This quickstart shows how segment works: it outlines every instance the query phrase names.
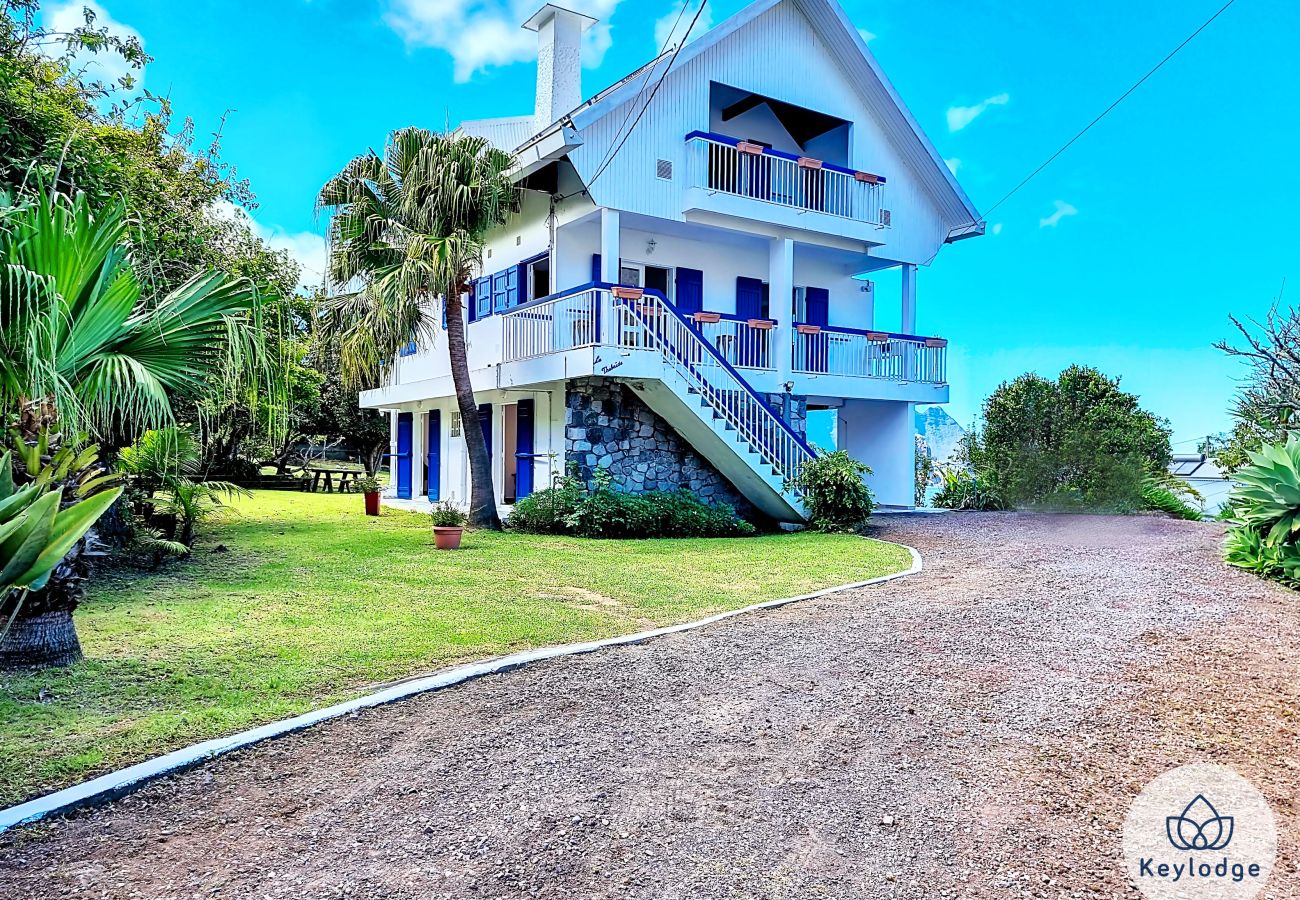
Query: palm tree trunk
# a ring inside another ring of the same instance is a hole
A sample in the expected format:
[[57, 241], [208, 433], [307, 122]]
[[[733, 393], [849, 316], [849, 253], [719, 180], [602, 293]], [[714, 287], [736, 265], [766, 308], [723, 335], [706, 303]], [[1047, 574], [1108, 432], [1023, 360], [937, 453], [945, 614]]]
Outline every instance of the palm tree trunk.
[[463, 437], [467, 448], [471, 478], [469, 524], [472, 528], [501, 530], [492, 483], [491, 463], [472, 387], [466, 352], [465, 332], [460, 294], [458, 290], [447, 298], [447, 340], [451, 373], [461, 419]]
[[[83, 597], [89, 567], [85, 552], [87, 541], [83, 538], [53, 572], [45, 588], [31, 593], [26, 597], [12, 626], [0, 641], [0, 669], [70, 665], [82, 658], [82, 650], [75, 630], [73, 611]], [[2, 606], [6, 614], [12, 610], [11, 599]]]

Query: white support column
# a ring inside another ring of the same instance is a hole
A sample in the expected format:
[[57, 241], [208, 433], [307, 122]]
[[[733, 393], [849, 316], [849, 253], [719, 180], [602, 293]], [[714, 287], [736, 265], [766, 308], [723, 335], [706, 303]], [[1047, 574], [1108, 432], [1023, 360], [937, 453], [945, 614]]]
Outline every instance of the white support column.
[[424, 492], [424, 463], [426, 450], [427, 428], [427, 422], [426, 413], [422, 410], [416, 410], [412, 417], [412, 484], [411, 493], [412, 499], [419, 498]]
[[[619, 283], [620, 260], [620, 215], [618, 210], [603, 208], [601, 212], [600, 228], [601, 238], [601, 281], [615, 284]], [[603, 306], [599, 321], [600, 333], [599, 338], [601, 343], [607, 345], [613, 344], [615, 330], [612, 301], [608, 303], [598, 300]]]
[[618, 284], [619, 280], [620, 256], [620, 214], [618, 210], [602, 209], [600, 222], [601, 232], [601, 281]]
[[901, 329], [903, 333], [911, 335], [916, 334], [916, 285], [917, 267], [913, 264], [903, 264], [901, 268]]
[[[916, 283], [917, 267], [913, 264], [903, 264], [901, 268], [901, 332], [910, 335], [916, 335]], [[915, 346], [910, 341], [903, 344], [905, 354], [904, 363], [904, 379], [910, 382], [913, 378], [915, 366]]]
[[794, 241], [787, 238], [773, 238], [769, 245], [769, 316], [777, 322], [770, 335], [771, 344], [768, 351], [774, 355], [773, 363], [779, 385], [790, 380], [793, 346], [792, 298], [794, 284], [793, 267]]
[[397, 410], [389, 410], [390, 428], [390, 441], [389, 454], [386, 461], [389, 472], [389, 483], [384, 495], [392, 497], [396, 496], [397, 475], [396, 470], [397, 436], [398, 427], [397, 422], [399, 414]]

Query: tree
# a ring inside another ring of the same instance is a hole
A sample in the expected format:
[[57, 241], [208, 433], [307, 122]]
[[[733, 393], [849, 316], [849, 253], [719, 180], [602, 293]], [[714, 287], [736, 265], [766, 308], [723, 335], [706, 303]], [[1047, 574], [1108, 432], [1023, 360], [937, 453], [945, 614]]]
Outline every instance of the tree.
[[[217, 272], [201, 272], [152, 305], [146, 304], [124, 240], [127, 226], [121, 203], [94, 215], [84, 194], [69, 198], [41, 193], [33, 203], [0, 203], [0, 262], [7, 276], [0, 280], [0, 401], [11, 416], [21, 410], [23, 422], [58, 423], [66, 434], [85, 429], [96, 435], [120, 435], [174, 422], [173, 402], [203, 395], [218, 376], [236, 386], [275, 377], [268, 367], [261, 319], [262, 297], [250, 282]], [[24, 651], [35, 660], [67, 661], [80, 655], [71, 615], [81, 597], [84, 568], [71, 567], [62, 578], [59, 573], [25, 603], [14, 626], [16, 632], [39, 637], [25, 640]], [[58, 623], [58, 628], [36, 628], [37, 615]]]
[[345, 447], [358, 453], [368, 475], [373, 477], [377, 472], [388, 450], [390, 441], [390, 425], [388, 417], [376, 410], [360, 407], [357, 391], [346, 384], [342, 377], [337, 349], [320, 344], [313, 346], [310, 356], [311, 365], [319, 369], [323, 377], [315, 418], [307, 418], [302, 425], [304, 433], [320, 437], [325, 440], [340, 439]]
[[1142, 478], [1165, 471], [1171, 461], [1170, 432], [1167, 422], [1140, 408], [1138, 398], [1119, 389], [1119, 379], [1111, 379], [1092, 367], [1070, 366], [1054, 382], [1030, 372], [998, 387], [984, 404], [983, 429], [970, 446], [970, 462], [980, 476], [996, 484], [1000, 495], [1013, 505], [1040, 505], [1129, 510], [1140, 505]]
[[1228, 316], [1245, 343], [1241, 347], [1224, 340], [1216, 344], [1216, 348], [1243, 361], [1247, 367], [1247, 373], [1232, 409], [1234, 424], [1230, 433], [1207, 440], [1207, 450], [1223, 468], [1231, 472], [1248, 464], [1250, 455], [1267, 445], [1284, 443], [1300, 418], [1300, 312], [1293, 308], [1279, 309], [1282, 299], [1280, 294], [1262, 322]]
[[509, 174], [514, 160], [479, 137], [438, 134], [410, 127], [390, 134], [382, 157], [372, 152], [355, 158], [322, 188], [317, 205], [331, 214], [329, 234], [329, 279], [344, 290], [326, 302], [320, 324], [322, 339], [338, 348], [344, 381], [353, 389], [373, 385], [382, 362], [390, 360], [411, 340], [426, 344], [433, 339], [432, 311], [439, 296], [445, 304], [448, 355], [471, 471], [470, 525], [480, 528], [500, 529], [491, 481], [490, 462], [474, 396], [467, 363], [462, 299], [481, 256], [485, 236], [518, 209], [519, 193]]

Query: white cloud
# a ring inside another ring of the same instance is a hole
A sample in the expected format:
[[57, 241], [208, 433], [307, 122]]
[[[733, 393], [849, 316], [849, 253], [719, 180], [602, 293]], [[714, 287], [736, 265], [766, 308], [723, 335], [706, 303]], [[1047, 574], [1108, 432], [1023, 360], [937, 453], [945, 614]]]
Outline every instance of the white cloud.
[[878, 35], [864, 28], [858, 28], [857, 30], [864, 43], [870, 44]]
[[[133, 27], [117, 21], [101, 6], [93, 0], [67, 0], [48, 6], [44, 13], [45, 24], [53, 32], [67, 34], [86, 25], [84, 9], [89, 8], [94, 14], [93, 29], [107, 28], [111, 34], [124, 38], [137, 38], [143, 43], [142, 34]], [[81, 73], [83, 80], [115, 84], [123, 75], [131, 74], [135, 79], [137, 87], [142, 86], [144, 79], [144, 69], [134, 69], [116, 53], [110, 50], [95, 53], [83, 49], [72, 57], [71, 70]], [[65, 49], [61, 44], [48, 50], [54, 55], [59, 55]]]
[[[441, 48], [453, 57], [455, 82], [467, 82], [475, 73], [492, 68], [536, 59], [537, 35], [520, 27], [542, 5], [536, 0], [390, 0], [383, 20], [404, 39], [408, 47]], [[583, 0], [565, 6], [602, 21], [585, 33], [582, 51], [583, 64], [588, 67], [599, 66], [612, 41], [608, 20], [622, 0]]]
[[947, 111], [947, 122], [950, 132], [956, 132], [962, 130], [992, 106], [1006, 105], [1009, 101], [1009, 94], [1002, 93], [986, 99], [972, 106], [952, 106]]
[[1002, 232], [1003, 228], [1003, 223], [996, 223], [992, 225], [990, 230], [992, 235], [998, 235]]
[[1062, 218], [1077, 215], [1079, 211], [1071, 204], [1061, 200], [1055, 200], [1055, 210], [1050, 216], [1040, 219], [1039, 224], [1040, 228], [1053, 227], [1057, 227]]
[[323, 236], [310, 232], [290, 232], [278, 226], [267, 227], [258, 222], [243, 208], [227, 200], [218, 200], [210, 210], [219, 217], [246, 225], [253, 234], [262, 240], [277, 252], [284, 251], [300, 266], [300, 287], [310, 291], [322, 286], [326, 267], [327, 253], [326, 242]]
[[952, 158], [947, 158], [943, 161], [953, 175], [956, 175], [961, 165], [961, 159], [956, 157]]
[[[681, 6], [674, 2], [673, 9], [655, 22], [655, 43], [656, 49], [674, 46], [681, 40], [699, 8], [699, 2], [692, 2], [683, 12]], [[712, 26], [712, 8], [706, 6], [690, 32], [689, 39], [695, 40]]]

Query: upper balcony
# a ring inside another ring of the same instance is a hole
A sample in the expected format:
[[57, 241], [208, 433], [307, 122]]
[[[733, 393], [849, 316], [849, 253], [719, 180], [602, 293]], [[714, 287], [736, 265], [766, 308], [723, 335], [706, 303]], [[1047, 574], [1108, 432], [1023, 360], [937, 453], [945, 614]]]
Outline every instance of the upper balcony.
[[687, 135], [688, 184], [683, 213], [712, 213], [754, 220], [763, 220], [811, 232], [848, 237], [872, 243], [881, 243], [880, 231], [891, 226], [891, 212], [884, 206], [886, 177], [807, 157], [796, 156], [752, 142], [709, 132], [693, 131]]

